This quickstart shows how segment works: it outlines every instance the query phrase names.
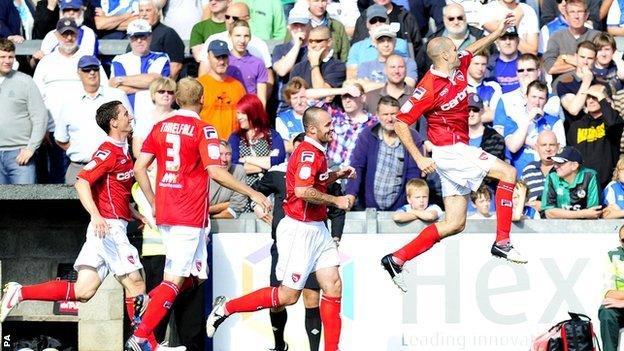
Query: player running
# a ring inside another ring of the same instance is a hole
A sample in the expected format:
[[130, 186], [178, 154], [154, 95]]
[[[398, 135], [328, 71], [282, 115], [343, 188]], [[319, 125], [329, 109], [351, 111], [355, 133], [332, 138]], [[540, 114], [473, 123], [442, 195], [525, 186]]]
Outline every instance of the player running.
[[[514, 18], [511, 14], [500, 22], [496, 31], [468, 46], [465, 51], [458, 53], [453, 42], [445, 37], [434, 38], [427, 44], [427, 54], [434, 64], [417, 86], [412, 96], [402, 107], [395, 126], [397, 135], [425, 175], [437, 171], [440, 176], [446, 214], [444, 220], [430, 225], [423, 229], [415, 239], [397, 251], [382, 257], [381, 263], [400, 290], [407, 291], [402, 272], [404, 263], [425, 252], [441, 239], [461, 232], [465, 228], [468, 194], [478, 188], [485, 175], [499, 180], [495, 196], [497, 220], [496, 227], [496, 238], [491, 250], [492, 255], [518, 263], [527, 262], [512, 245], [509, 238], [512, 213], [512, 197], [516, 179], [516, 172], [513, 167], [479, 148], [469, 146], [468, 128], [467, 71], [473, 54], [487, 48], [512, 25]], [[408, 129], [422, 114], [427, 118], [429, 140], [433, 144], [431, 158], [425, 157], [416, 146]]]
[[327, 194], [328, 185], [339, 179], [355, 177], [355, 171], [351, 166], [336, 172], [329, 172], [325, 155], [327, 144], [333, 140], [333, 128], [331, 118], [328, 112], [320, 108], [310, 107], [304, 113], [303, 122], [306, 135], [304, 141], [295, 149], [288, 162], [286, 173], [286, 198], [284, 204], [285, 216], [278, 225], [276, 234], [278, 254], [276, 273], [282, 284], [278, 287], [266, 287], [241, 297], [226, 302], [226, 298], [222, 296], [216, 298], [211, 312], [207, 319], [206, 329], [209, 337], [213, 336], [218, 326], [231, 314], [242, 312], [252, 312], [260, 309], [280, 307], [295, 304], [299, 298], [310, 274], [314, 271], [323, 293], [320, 304], [320, 312], [325, 340], [325, 351], [338, 351], [341, 328], [340, 314], [342, 287], [338, 267], [340, 262], [336, 245], [324, 223], [327, 216], [327, 205], [334, 206], [345, 210], [350, 208], [351, 200], [346, 196], [332, 196]]
[[[209, 231], [208, 190], [209, 176], [223, 186], [248, 196], [253, 201], [264, 209], [263, 214], [270, 213], [271, 204], [265, 196], [238, 181], [220, 165], [219, 139], [215, 128], [201, 121], [198, 114], [202, 107], [203, 87], [194, 78], [183, 78], [178, 84], [175, 96], [180, 109], [172, 116], [156, 124], [144, 142], [142, 149], [134, 168], [137, 181], [155, 213], [156, 222], [165, 247], [166, 261], [163, 282], [149, 293], [151, 299], [140, 323], [125, 345], [125, 350], [138, 351], [149, 351], [161, 348], [148, 338], [171, 307], [180, 292], [207, 278], [208, 271], [207, 260], [207, 235]], [[146, 171], [155, 159], [157, 164], [156, 193], [155, 195]]]

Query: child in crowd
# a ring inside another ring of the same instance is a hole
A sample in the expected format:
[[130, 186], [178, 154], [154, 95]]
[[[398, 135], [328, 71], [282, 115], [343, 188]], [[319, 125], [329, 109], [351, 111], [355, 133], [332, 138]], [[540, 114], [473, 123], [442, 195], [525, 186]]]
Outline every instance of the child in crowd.
[[606, 207], [603, 212], [603, 218], [624, 218], [624, 157], [620, 157], [613, 172], [612, 180], [605, 188], [603, 192], [604, 204]]
[[528, 187], [524, 181], [521, 180], [516, 183], [512, 199], [513, 210], [512, 208], [512, 221], [519, 221], [525, 219], [540, 219], [539, 212], [534, 209], [533, 207], [527, 206], [526, 202], [528, 195]]
[[429, 188], [426, 181], [422, 179], [415, 178], [408, 181], [406, 185], [406, 191], [408, 204], [405, 205], [397, 210], [393, 216], [393, 220], [398, 223], [404, 223], [413, 221], [418, 219], [423, 221], [432, 222], [437, 220], [442, 216], [443, 212], [439, 206], [434, 204], [429, 205]]
[[496, 219], [495, 213], [491, 212], [491, 201], [492, 197], [487, 185], [483, 184], [475, 191], [471, 192], [470, 199], [475, 209], [475, 213], [469, 216], [468, 215], [468, 219]]

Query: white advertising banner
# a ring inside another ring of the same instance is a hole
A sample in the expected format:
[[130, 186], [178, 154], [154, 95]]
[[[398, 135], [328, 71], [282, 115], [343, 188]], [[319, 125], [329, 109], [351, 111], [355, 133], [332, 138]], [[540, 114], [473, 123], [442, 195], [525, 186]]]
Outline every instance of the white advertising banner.
[[[598, 334], [597, 312], [604, 290], [603, 273], [607, 252], [619, 245], [617, 233], [609, 234], [512, 234], [514, 246], [530, 260], [527, 265], [517, 265], [492, 257], [489, 252], [494, 237], [493, 233], [463, 234], [444, 240], [416, 259], [406, 264], [408, 292], [403, 294], [392, 282], [379, 263], [382, 256], [397, 249], [412, 239], [412, 234], [350, 234], [344, 236], [339, 249], [341, 256], [341, 274], [343, 282], [341, 350], [436, 351], [474, 350], [483, 351], [528, 351], [534, 336], [542, 333], [555, 323], [568, 318], [567, 310], [590, 315]], [[215, 296], [237, 297], [269, 284], [271, 238], [269, 234], [221, 233], [213, 236], [213, 292]], [[214, 350], [266, 350], [274, 346], [268, 311], [232, 316], [221, 325], [215, 336]], [[297, 305], [288, 308], [288, 320], [285, 337], [292, 351], [309, 350], [304, 326], [304, 307], [300, 300]]]

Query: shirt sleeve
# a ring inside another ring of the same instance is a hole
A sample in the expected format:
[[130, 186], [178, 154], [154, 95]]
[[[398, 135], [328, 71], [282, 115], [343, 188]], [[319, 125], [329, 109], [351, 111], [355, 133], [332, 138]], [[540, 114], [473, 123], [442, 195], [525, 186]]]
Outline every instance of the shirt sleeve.
[[119, 56], [115, 56], [111, 64], [111, 69], [110, 74], [111, 78], [116, 77], [122, 77], [127, 75], [124, 67], [122, 63], [117, 60]]
[[318, 160], [319, 156], [312, 151], [302, 151], [300, 154], [296, 155], [297, 159], [293, 159], [291, 156], [290, 162], [296, 162], [295, 177], [295, 187], [308, 187], [314, 185], [317, 173], [320, 160]]
[[619, 2], [616, 0], [614, 1], [613, 1], [610, 7], [607, 15], [606, 22], [607, 26], [620, 26], [620, 24], [621, 10], [619, 6]]
[[185, 54], [184, 52], [185, 48], [183, 42], [177, 33], [173, 30], [166, 35], [164, 42], [164, 46], [166, 49], [169, 56], [170, 62], [183, 63]]
[[163, 54], [163, 55], [157, 58], [155, 62], [151, 65], [150, 66], [148, 70], [148, 73], [155, 73], [159, 74], [164, 77], [168, 77], [170, 74], [170, 62], [169, 57], [167, 54]]
[[275, 121], [275, 128], [278, 133], [279, 133], [283, 140], [290, 140], [290, 137], [288, 129], [286, 125], [282, 119], [282, 114], [278, 114]]
[[431, 87], [425, 86], [419, 84], [410, 98], [403, 105], [397, 117], [397, 119], [409, 125], [415, 123], [418, 119], [421, 116], [433, 107], [434, 99], [435, 97]]
[[159, 133], [154, 129], [156, 128], [152, 128], [151, 132], [149, 132], [143, 143], [141, 150], [142, 153], [148, 153], [154, 155], [156, 154], [156, 133]]
[[612, 187], [615, 183], [609, 183], [603, 192], [603, 201], [605, 205], [609, 205], [613, 204], [617, 205], [615, 193]]
[[90, 161], [83, 168], [78, 174], [77, 177], [86, 180], [89, 184], [93, 184], [99, 179], [110, 171], [114, 167], [115, 163], [115, 155], [111, 151], [106, 149], [100, 148], [95, 153]]
[[199, 150], [203, 165], [206, 167], [214, 165], [220, 165], [220, 155], [219, 140], [216, 129], [212, 126], [208, 125], [204, 125], [201, 129], [201, 135], [198, 136], [200, 141], [199, 144]]

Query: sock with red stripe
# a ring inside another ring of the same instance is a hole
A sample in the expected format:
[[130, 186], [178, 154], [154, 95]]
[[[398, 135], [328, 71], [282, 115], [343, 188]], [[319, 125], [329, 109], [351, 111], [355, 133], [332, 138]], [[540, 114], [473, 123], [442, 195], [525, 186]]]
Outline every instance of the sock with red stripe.
[[503, 245], [509, 242], [511, 222], [512, 220], [512, 211], [513, 207], [512, 204], [513, 192], [515, 187], [515, 183], [510, 183], [499, 181], [495, 195], [496, 205], [496, 219], [497, 223], [496, 230], [496, 244]]
[[266, 308], [271, 308], [279, 306], [278, 287], [266, 287], [253, 292], [238, 298], [228, 301], [225, 306], [225, 311], [226, 315], [242, 312], [251, 312]]
[[21, 300], [23, 301], [27, 300], [48, 301], [76, 301], [74, 287], [74, 283], [64, 280], [55, 280], [39, 284], [26, 286], [22, 286], [21, 291]]
[[401, 265], [423, 253], [428, 250], [441, 239], [435, 224], [431, 224], [422, 230], [418, 236], [406, 245], [397, 251], [393, 253], [393, 258], [397, 264]]
[[162, 281], [159, 285], [152, 290], [149, 295], [151, 299], [139, 325], [135, 331], [134, 335], [141, 338], [148, 338], [155, 328], [166, 315], [173, 304], [179, 292], [178, 286], [168, 281]]
[[341, 319], [340, 315], [341, 305], [341, 297], [332, 297], [327, 295], [323, 295], [320, 302], [320, 314], [323, 327], [325, 351], [337, 351], [341, 332]]

